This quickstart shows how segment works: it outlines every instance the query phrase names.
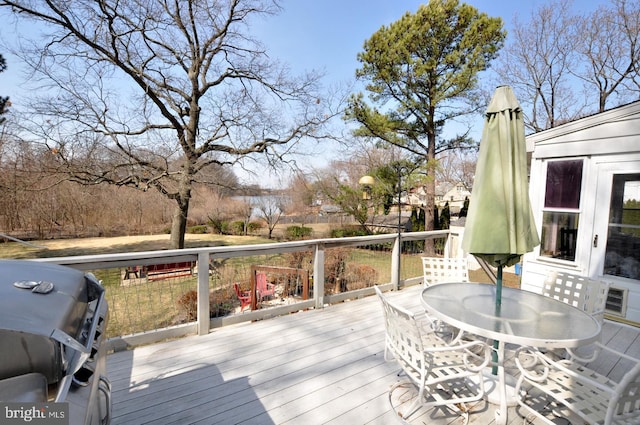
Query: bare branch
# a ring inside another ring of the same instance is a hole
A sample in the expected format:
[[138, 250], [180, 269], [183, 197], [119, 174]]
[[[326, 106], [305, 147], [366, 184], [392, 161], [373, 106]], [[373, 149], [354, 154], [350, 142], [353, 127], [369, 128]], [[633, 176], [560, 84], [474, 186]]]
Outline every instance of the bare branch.
[[[269, 59], [260, 43], [250, 37], [252, 18], [278, 12], [278, 0], [197, 0], [145, 2], [118, 0], [48, 0], [40, 2], [25, 0], [0, 0], [0, 9], [5, 8], [19, 18], [46, 24], [51, 35], [15, 50], [39, 76], [51, 84], [33, 104], [34, 115], [23, 121], [35, 140], [44, 140], [59, 151], [61, 168], [75, 179], [89, 184], [103, 182], [146, 189], [154, 188], [177, 204], [171, 239], [176, 247], [182, 246], [192, 182], [202, 180], [198, 174], [212, 165], [230, 165], [247, 158], [277, 160], [295, 152], [295, 146], [303, 140], [333, 138], [324, 128], [341, 111], [320, 94], [320, 74], [312, 73], [292, 78], [283, 66]], [[89, 160], [93, 154], [99, 159]]]

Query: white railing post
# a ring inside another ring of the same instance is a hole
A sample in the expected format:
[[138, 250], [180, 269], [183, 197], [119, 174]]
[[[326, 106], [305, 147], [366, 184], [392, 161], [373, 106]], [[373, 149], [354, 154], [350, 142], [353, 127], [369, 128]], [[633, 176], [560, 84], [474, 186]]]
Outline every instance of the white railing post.
[[464, 258], [464, 253], [461, 248], [462, 237], [464, 229], [463, 227], [455, 227], [450, 228], [450, 232], [447, 238], [445, 245], [445, 257], [460, 258]]
[[313, 276], [313, 291], [315, 303], [315, 308], [319, 309], [324, 307], [324, 283], [325, 279], [324, 275], [325, 261], [325, 255], [324, 244], [319, 243], [315, 245]]
[[400, 279], [400, 267], [401, 241], [400, 234], [398, 234], [395, 240], [392, 252], [391, 267], [391, 282], [394, 289], [399, 289]]
[[209, 254], [206, 252], [198, 253], [197, 272], [198, 273], [197, 280], [197, 331], [198, 335], [204, 335], [208, 334], [210, 325], [209, 285]]

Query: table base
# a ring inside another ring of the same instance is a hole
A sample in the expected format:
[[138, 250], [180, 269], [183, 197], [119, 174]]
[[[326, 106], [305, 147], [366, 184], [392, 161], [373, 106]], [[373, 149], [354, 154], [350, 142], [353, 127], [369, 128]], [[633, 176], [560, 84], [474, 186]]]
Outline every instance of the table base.
[[[502, 397], [499, 388], [499, 379], [497, 375], [493, 375], [490, 369], [489, 369], [484, 372], [484, 378], [485, 398], [490, 404], [499, 405], [501, 404]], [[506, 391], [506, 406], [513, 407], [518, 405], [515, 389], [516, 379], [512, 376], [506, 374], [505, 379], [506, 383], [505, 387]]]
[[[502, 387], [498, 371], [498, 375], [494, 375], [490, 367], [483, 372], [483, 381], [485, 393], [484, 399], [489, 403], [496, 406], [495, 416], [497, 425], [506, 425], [507, 421], [507, 407], [514, 407], [518, 405], [517, 396], [515, 389], [516, 380], [513, 376], [504, 374], [504, 384]], [[470, 378], [474, 385], [478, 385], [477, 378]], [[503, 390], [505, 395], [503, 400]]]

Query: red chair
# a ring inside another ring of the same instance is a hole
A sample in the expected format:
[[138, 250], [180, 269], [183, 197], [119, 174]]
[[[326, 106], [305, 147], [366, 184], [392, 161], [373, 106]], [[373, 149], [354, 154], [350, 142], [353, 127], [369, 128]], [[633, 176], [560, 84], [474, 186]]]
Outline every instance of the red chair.
[[234, 283], [234, 288], [237, 296], [241, 303], [241, 313], [245, 307], [251, 305], [251, 293], [252, 292], [248, 291], [241, 290], [238, 283]]
[[275, 292], [275, 285], [268, 282], [266, 273], [257, 272], [256, 275], [256, 288], [259, 300], [261, 300], [267, 297], [274, 296]]

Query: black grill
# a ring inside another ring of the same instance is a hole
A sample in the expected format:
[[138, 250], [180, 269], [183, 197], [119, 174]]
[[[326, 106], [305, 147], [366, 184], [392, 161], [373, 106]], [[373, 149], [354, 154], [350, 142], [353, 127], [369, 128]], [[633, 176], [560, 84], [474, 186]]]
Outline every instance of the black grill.
[[108, 310], [104, 289], [94, 276], [71, 268], [32, 261], [0, 260], [0, 356], [3, 360], [0, 364], [0, 401], [11, 402], [69, 402], [69, 424], [108, 424], [110, 416], [110, 385], [106, 376], [105, 355], [102, 341], [108, 318]]

